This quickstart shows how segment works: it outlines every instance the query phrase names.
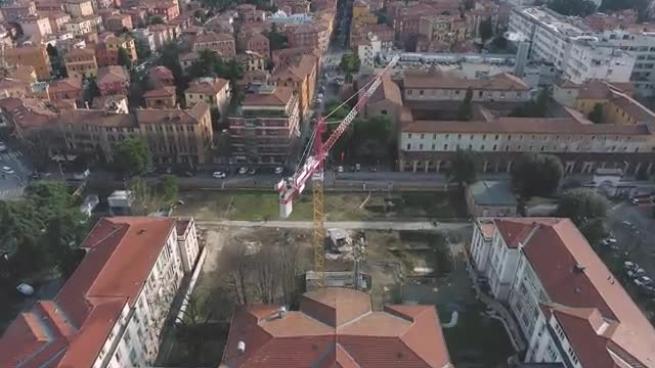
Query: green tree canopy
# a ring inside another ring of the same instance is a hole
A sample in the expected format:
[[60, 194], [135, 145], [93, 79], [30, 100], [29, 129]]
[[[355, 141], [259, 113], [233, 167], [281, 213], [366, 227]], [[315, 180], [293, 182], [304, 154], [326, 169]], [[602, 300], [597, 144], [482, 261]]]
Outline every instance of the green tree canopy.
[[25, 196], [21, 200], [9, 202], [0, 201], [0, 253], [6, 253], [11, 257], [8, 265], [0, 265], [9, 269], [0, 269], [0, 277], [10, 277], [41, 272], [50, 267], [57, 267], [66, 277], [73, 271], [79, 260], [78, 254], [74, 252], [81, 242], [87, 231], [87, 225], [73, 198], [64, 184], [57, 182], [34, 182], [25, 189]]
[[469, 150], [462, 150], [458, 149], [451, 162], [450, 166], [446, 172], [449, 181], [457, 183], [462, 187], [466, 184], [472, 183], [476, 181], [479, 168], [479, 159], [475, 153]]
[[165, 175], [160, 179], [159, 188], [159, 192], [161, 196], [163, 201], [168, 204], [174, 204], [177, 200], [178, 192], [178, 188], [177, 177], [173, 175]]
[[471, 88], [468, 88], [465, 95], [464, 99], [460, 103], [457, 113], [457, 120], [464, 121], [468, 121], [472, 119], [473, 113], [472, 108], [472, 104], [473, 92]]
[[281, 49], [288, 47], [288, 40], [287, 36], [280, 32], [279, 31], [276, 23], [273, 23], [269, 32], [265, 34], [269, 41], [271, 51]]
[[117, 59], [118, 65], [124, 66], [129, 71], [132, 67], [132, 61], [129, 54], [125, 48], [119, 46], [118, 50]]
[[524, 199], [528, 199], [533, 196], [543, 196], [550, 195], [555, 192], [563, 175], [563, 169], [562, 164], [559, 158], [552, 155], [527, 153], [521, 155], [512, 166], [511, 174], [513, 186]]
[[549, 100], [550, 100], [550, 94], [548, 90], [542, 89], [537, 96], [536, 100], [531, 100], [516, 108], [508, 116], [517, 117], [545, 117], [547, 112]]
[[616, 11], [627, 9], [632, 9], [637, 11], [638, 17], [639, 22], [647, 21], [649, 18], [649, 9], [650, 1], [646, 0], [603, 0], [599, 9], [601, 11], [606, 13], [610, 13]]
[[564, 192], [559, 201], [556, 216], [569, 218], [574, 222], [581, 232], [587, 239], [589, 243], [593, 245], [600, 241], [605, 232], [604, 227], [604, 221], [608, 207], [608, 203], [606, 199], [595, 191], [584, 188], [578, 188]]
[[164, 19], [160, 16], [156, 15], [150, 17], [148, 23], [151, 25], [161, 24], [165, 24]]
[[135, 40], [135, 46], [138, 60], [142, 61], [146, 59], [152, 55], [152, 51], [151, 51], [150, 47], [145, 40], [132, 36]]
[[346, 75], [346, 81], [352, 81], [353, 75], [357, 73], [359, 70], [361, 62], [356, 54], [352, 53], [348, 53], [343, 55], [339, 65], [340, 70], [342, 70]]
[[151, 153], [149, 148], [144, 139], [137, 137], [130, 137], [118, 143], [114, 146], [114, 162], [117, 170], [118, 170], [125, 175], [131, 176], [143, 174], [150, 166], [151, 160]]
[[584, 17], [594, 13], [596, 10], [596, 5], [592, 1], [584, 0], [552, 0], [548, 3], [548, 7], [558, 13], [569, 16], [577, 16]]
[[594, 106], [593, 110], [588, 114], [588, 119], [597, 124], [599, 124], [603, 122], [603, 105], [600, 103], [596, 103]]
[[493, 36], [493, 26], [492, 21], [490, 17], [487, 17], [486, 19], [479, 23], [479, 33], [482, 40], [485, 41], [492, 38]]
[[92, 78], [88, 78], [86, 84], [84, 92], [84, 99], [87, 103], [92, 104], [94, 98], [100, 96], [100, 91], [97, 85], [97, 83], [95, 77], [90, 77]]

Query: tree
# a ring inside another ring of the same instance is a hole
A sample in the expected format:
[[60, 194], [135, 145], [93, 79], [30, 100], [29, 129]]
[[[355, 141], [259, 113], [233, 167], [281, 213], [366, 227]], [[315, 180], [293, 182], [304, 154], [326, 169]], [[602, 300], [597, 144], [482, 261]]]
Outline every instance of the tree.
[[352, 81], [353, 75], [359, 71], [360, 65], [361, 63], [357, 55], [352, 53], [348, 53], [343, 55], [339, 65], [340, 70], [342, 70], [346, 75], [346, 81]]
[[159, 185], [159, 193], [163, 201], [170, 205], [176, 202], [178, 194], [178, 188], [177, 177], [173, 175], [165, 175], [161, 177]]
[[483, 42], [493, 37], [493, 26], [492, 21], [490, 17], [487, 17], [486, 19], [479, 23], [479, 34]]
[[593, 110], [588, 114], [588, 119], [597, 124], [599, 124], [603, 122], [603, 105], [600, 103], [596, 103], [594, 106]]
[[560, 14], [568, 16], [576, 16], [585, 17], [592, 14], [596, 11], [596, 5], [592, 1], [584, 0], [552, 0], [546, 5], [551, 9]]
[[88, 103], [88, 104], [92, 104], [94, 98], [100, 96], [100, 91], [96, 81], [95, 77], [91, 77], [86, 80], [86, 83], [84, 91], [84, 101]]
[[278, 31], [277, 24], [273, 23], [269, 32], [265, 34], [269, 40], [270, 48], [271, 52], [275, 50], [282, 49], [288, 47], [288, 39], [285, 35]]
[[460, 104], [458, 109], [457, 116], [457, 120], [464, 121], [468, 121], [472, 119], [472, 104], [473, 92], [471, 88], [468, 88], [464, 98]]
[[114, 147], [114, 160], [117, 171], [118, 170], [123, 174], [129, 176], [139, 175], [145, 172], [150, 167], [151, 159], [151, 153], [149, 148], [144, 139], [137, 137], [130, 137], [118, 143]]
[[517, 117], [545, 117], [547, 112], [550, 98], [550, 94], [548, 90], [542, 89], [537, 96], [536, 100], [531, 100], [516, 108], [508, 116]]
[[563, 174], [563, 169], [562, 164], [558, 157], [551, 155], [526, 153], [521, 155], [512, 166], [511, 174], [513, 187], [518, 191], [522, 198], [526, 200], [534, 196], [544, 196], [551, 195], [558, 187]]
[[129, 71], [132, 67], [132, 61], [130, 56], [126, 49], [119, 45], [117, 57], [117, 61], [118, 65], [124, 66]]
[[160, 16], [152, 16], [151, 18], [150, 16], [148, 23], [151, 25], [161, 24], [165, 24], [164, 19]]
[[571, 219], [591, 244], [597, 243], [602, 237], [604, 233], [604, 227], [603, 223], [607, 213], [608, 205], [607, 201], [603, 196], [592, 190], [584, 188], [580, 188], [567, 191], [560, 197], [556, 213], [560, 217], [566, 217]]
[[478, 158], [471, 150], [462, 150], [458, 149], [453, 158], [446, 174], [450, 182], [456, 182], [462, 189], [465, 184], [469, 184], [475, 182], [477, 178], [478, 168]]
[[601, 12], [609, 13], [621, 10], [628, 9], [632, 9], [636, 11], [638, 16], [637, 19], [639, 23], [649, 20], [649, 8], [650, 2], [647, 0], [603, 0], [599, 9]]
[[136, 37], [132, 36], [135, 40], [135, 46], [138, 60], [142, 61], [150, 57], [152, 54], [150, 47], [146, 41], [141, 38]]
[[62, 57], [58, 51], [58, 49], [51, 44], [48, 44], [46, 49], [50, 60], [52, 69], [55, 76], [62, 78], [66, 78], [68, 75]]

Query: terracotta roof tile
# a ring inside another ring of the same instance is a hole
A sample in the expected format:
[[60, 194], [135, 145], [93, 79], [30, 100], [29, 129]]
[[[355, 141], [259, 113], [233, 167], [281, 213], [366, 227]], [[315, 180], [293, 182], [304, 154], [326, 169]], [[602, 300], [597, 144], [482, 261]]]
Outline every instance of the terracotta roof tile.
[[[436, 312], [433, 306], [389, 306], [382, 312], [371, 312], [368, 294], [349, 289], [329, 288], [306, 293], [302, 298], [300, 310], [277, 315], [275, 306], [253, 306], [237, 311], [233, 318], [222, 362], [230, 367], [282, 367], [286, 368], [305, 367], [379, 368], [404, 367], [450, 367], [449, 358]], [[237, 348], [241, 341], [245, 346], [245, 351], [240, 354]]]
[[293, 96], [293, 88], [287, 87], [277, 86], [272, 93], [256, 93], [246, 94], [242, 104], [242, 106], [285, 106], [289, 103]]
[[[621, 350], [620, 354], [628, 355], [648, 367], [655, 366], [655, 330], [614, 276], [607, 268], [572, 222], [568, 219], [504, 218], [503, 222], [514, 222], [519, 229], [521, 225], [532, 228], [530, 236], [526, 239], [522, 249], [550, 299], [557, 309], [555, 315], [571, 332], [571, 342], [584, 367], [615, 367], [608, 359], [607, 349]], [[604, 321], [608, 323], [607, 328], [600, 330]], [[599, 338], [600, 334], [607, 342], [602, 342]], [[503, 228], [497, 229], [503, 236]], [[518, 233], [526, 233], [522, 229]]]
[[200, 78], [192, 81], [189, 86], [185, 91], [185, 93], [191, 93], [206, 94], [215, 95], [225, 88], [225, 86], [229, 84], [229, 81], [221, 78]]
[[43, 301], [38, 303], [29, 311], [20, 315], [9, 327], [0, 341], [0, 366], [5, 367], [89, 367], [93, 364], [126, 303], [133, 305], [155, 262], [175, 225], [173, 218], [115, 217], [101, 219], [94, 227], [81, 246], [87, 250], [86, 256], [53, 301]]
[[97, 77], [96, 79], [98, 84], [112, 83], [117, 82], [122, 82], [129, 81], [129, 76], [127, 72], [124, 67], [116, 65], [111, 65], [99, 68], [97, 72]]
[[176, 88], [173, 86], [164, 86], [159, 88], [147, 91], [143, 95], [144, 98], [153, 98], [168, 97], [175, 96], [176, 94]]
[[458, 77], [451, 73], [443, 72], [432, 72], [428, 73], [422, 72], [406, 72], [404, 76], [403, 84], [405, 88], [427, 88], [450, 89], [465, 89], [469, 88], [481, 90], [521, 91], [529, 91], [529, 86], [519, 78], [508, 73], [503, 73], [495, 75], [487, 79], [470, 79]]

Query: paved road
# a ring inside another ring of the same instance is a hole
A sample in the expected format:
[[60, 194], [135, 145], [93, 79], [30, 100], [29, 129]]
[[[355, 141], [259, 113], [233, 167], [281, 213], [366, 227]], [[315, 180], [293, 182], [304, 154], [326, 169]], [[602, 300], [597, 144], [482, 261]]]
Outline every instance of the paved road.
[[[377, 230], [456, 230], [461, 230], [471, 225], [467, 222], [451, 223], [439, 223], [435, 226], [432, 222], [426, 221], [328, 221], [324, 223], [326, 228], [356, 229]], [[310, 229], [314, 226], [312, 221], [251, 221], [219, 220], [211, 221], [196, 219], [197, 226], [206, 228], [220, 226], [247, 227], [261, 227]]]
[[7, 166], [14, 170], [15, 174], [4, 174], [0, 175], [0, 200], [14, 199], [20, 197], [26, 184], [31, 171], [23, 161], [21, 152], [8, 152], [10, 151], [0, 154], [0, 167]]

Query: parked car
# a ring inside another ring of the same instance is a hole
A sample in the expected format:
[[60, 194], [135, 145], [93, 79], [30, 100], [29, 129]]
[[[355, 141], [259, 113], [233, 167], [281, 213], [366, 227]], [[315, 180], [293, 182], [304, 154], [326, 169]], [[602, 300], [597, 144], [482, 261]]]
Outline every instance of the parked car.
[[85, 180], [90, 174], [91, 173], [89, 169], [87, 169], [82, 172], [73, 174], [73, 178], [76, 180]]
[[644, 269], [642, 268], [638, 268], [638, 269], [627, 270], [627, 275], [632, 278], [637, 278], [642, 276], [646, 276], [646, 273]]
[[256, 170], [255, 168], [251, 168], [248, 172], [249, 175], [254, 175], [256, 174]]
[[6, 174], [14, 174], [15, 172], [11, 167], [7, 166], [3, 166], [1, 169], [2, 172]]
[[629, 261], [625, 261], [624, 264], [624, 268], [627, 270], [631, 270], [635, 268], [639, 268], [639, 266], [633, 262]]
[[212, 177], [216, 178], [217, 179], [221, 179], [226, 178], [227, 174], [221, 171], [215, 171], [214, 173], [213, 171]]
[[642, 287], [653, 284], [653, 280], [650, 277], [646, 276], [641, 276], [637, 278], [632, 281], [638, 286]]
[[279, 166], [275, 168], [274, 171], [275, 174], [279, 174], [278, 175], [283, 173], [284, 169], [283, 167], [279, 167]]
[[344, 171], [344, 167], [340, 165], [340, 166], [337, 167], [337, 172], [339, 173], [343, 173]]
[[248, 172], [248, 168], [246, 167], [241, 167], [240, 169], [239, 167], [238, 173], [242, 175], [247, 174]]
[[4, 152], [7, 151], [7, 147], [5, 143], [4, 142], [0, 142], [0, 152]]

